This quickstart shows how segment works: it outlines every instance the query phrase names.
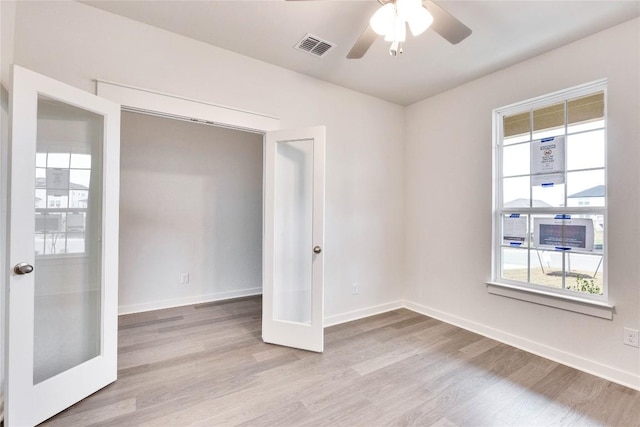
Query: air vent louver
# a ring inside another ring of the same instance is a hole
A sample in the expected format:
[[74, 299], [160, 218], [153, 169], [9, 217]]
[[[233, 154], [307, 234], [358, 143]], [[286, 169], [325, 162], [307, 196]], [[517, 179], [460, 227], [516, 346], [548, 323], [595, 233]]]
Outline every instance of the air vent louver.
[[333, 48], [335, 47], [335, 44], [322, 39], [316, 36], [311, 34], [307, 34], [295, 47], [296, 49], [313, 55], [319, 57], [323, 56]]

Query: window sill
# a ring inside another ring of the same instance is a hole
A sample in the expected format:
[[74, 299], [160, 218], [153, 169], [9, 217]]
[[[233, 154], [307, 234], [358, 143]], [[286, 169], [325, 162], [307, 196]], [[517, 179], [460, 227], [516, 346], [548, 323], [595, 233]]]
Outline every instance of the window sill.
[[615, 307], [607, 303], [555, 294], [538, 290], [530, 289], [508, 284], [493, 282], [487, 282], [487, 290], [491, 294], [529, 302], [574, 312], [605, 319], [612, 320]]

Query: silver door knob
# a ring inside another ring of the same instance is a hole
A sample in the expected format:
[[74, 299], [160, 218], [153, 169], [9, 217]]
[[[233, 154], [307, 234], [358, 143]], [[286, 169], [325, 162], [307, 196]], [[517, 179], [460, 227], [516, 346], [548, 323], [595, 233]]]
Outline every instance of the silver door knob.
[[320, 246], [315, 246], [313, 249], [314, 253], [319, 254], [323, 251], [322, 250]]
[[35, 268], [31, 265], [27, 263], [20, 263], [14, 266], [14, 273], [18, 275], [22, 275], [31, 273], [34, 269]]

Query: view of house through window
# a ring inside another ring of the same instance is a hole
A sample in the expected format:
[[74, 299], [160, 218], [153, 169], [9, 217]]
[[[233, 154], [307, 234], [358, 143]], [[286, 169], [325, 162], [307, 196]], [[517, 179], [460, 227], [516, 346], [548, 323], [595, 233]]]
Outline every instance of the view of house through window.
[[572, 89], [496, 111], [500, 128], [496, 143], [495, 195], [496, 201], [494, 224], [496, 246], [494, 250], [494, 281], [541, 289], [567, 295], [606, 296], [605, 270], [606, 198], [605, 150], [606, 138], [605, 82], [600, 82], [586, 87]]
[[44, 255], [53, 254], [84, 253], [85, 238], [84, 239], [89, 192], [91, 165], [91, 156], [86, 154], [64, 153], [44, 153], [36, 153], [36, 182], [35, 187], [36, 229], [36, 253]]

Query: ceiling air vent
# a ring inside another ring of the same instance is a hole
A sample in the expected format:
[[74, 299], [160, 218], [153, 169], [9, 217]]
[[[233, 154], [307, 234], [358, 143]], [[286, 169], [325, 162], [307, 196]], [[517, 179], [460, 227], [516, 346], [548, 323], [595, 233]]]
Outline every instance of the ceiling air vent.
[[322, 39], [312, 34], [308, 34], [294, 47], [298, 50], [300, 50], [318, 57], [322, 57], [333, 48], [335, 47], [335, 44]]

